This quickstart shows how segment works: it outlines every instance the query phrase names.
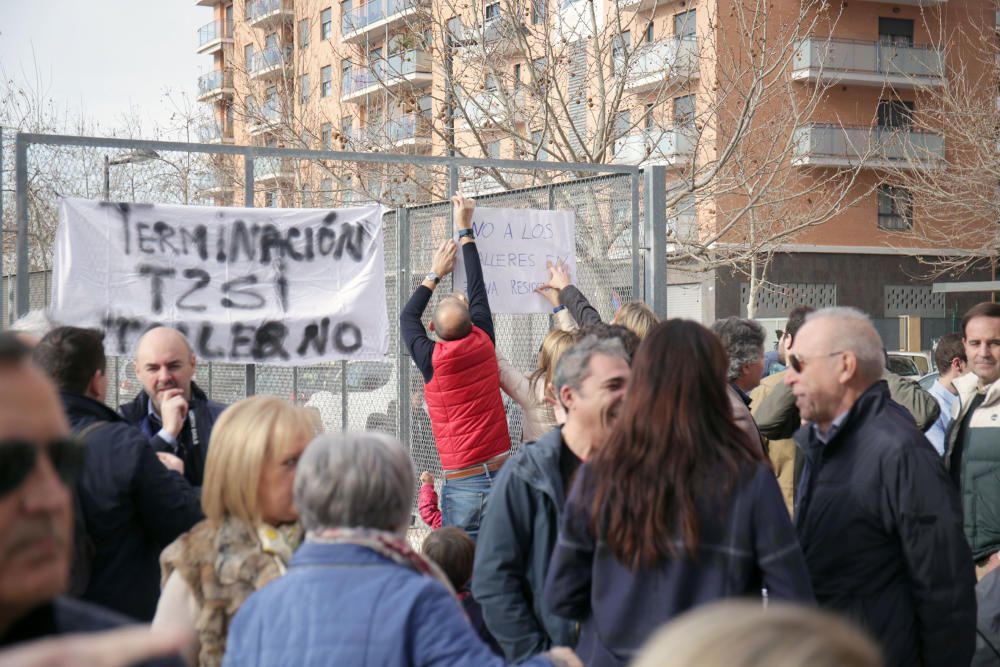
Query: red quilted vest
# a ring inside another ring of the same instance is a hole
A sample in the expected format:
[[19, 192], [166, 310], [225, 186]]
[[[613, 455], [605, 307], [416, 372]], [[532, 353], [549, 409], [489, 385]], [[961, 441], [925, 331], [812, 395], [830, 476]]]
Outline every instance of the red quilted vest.
[[470, 334], [458, 340], [436, 342], [432, 358], [433, 374], [431, 381], [425, 385], [425, 398], [443, 470], [456, 470], [484, 462], [509, 450], [511, 445], [503, 403], [500, 392], [499, 371], [493, 343], [483, 329], [473, 326]]

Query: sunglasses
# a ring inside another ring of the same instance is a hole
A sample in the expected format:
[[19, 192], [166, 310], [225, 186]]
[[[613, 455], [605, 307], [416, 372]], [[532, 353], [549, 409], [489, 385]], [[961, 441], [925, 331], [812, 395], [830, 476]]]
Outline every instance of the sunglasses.
[[81, 443], [71, 438], [58, 438], [51, 441], [44, 447], [28, 440], [16, 439], [0, 440], [0, 498], [17, 489], [33, 471], [42, 452], [48, 457], [58, 477], [69, 488], [73, 488], [79, 479], [85, 460], [85, 449]]
[[805, 357], [792, 353], [788, 354], [788, 356], [791, 368], [797, 373], [802, 373], [809, 361], [821, 358], [829, 358], [843, 353], [843, 351], [836, 351], [826, 354], [816, 355], [809, 357]]

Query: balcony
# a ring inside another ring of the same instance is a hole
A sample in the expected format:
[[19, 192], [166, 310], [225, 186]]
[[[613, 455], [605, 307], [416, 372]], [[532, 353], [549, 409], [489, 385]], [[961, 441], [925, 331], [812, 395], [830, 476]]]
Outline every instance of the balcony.
[[690, 163], [694, 153], [695, 131], [689, 128], [658, 128], [654, 127], [631, 133], [621, 138], [616, 142], [614, 160], [615, 164], [683, 166]]
[[921, 46], [911, 47], [874, 42], [860, 42], [811, 38], [798, 43], [791, 78], [805, 81], [835, 83], [847, 83], [865, 86], [881, 87], [888, 86], [898, 89], [908, 89], [944, 86], [944, 53], [939, 49]]
[[943, 136], [934, 133], [915, 131], [904, 127], [894, 128], [877, 126], [857, 127], [846, 127], [824, 124], [810, 124], [796, 128], [794, 136], [795, 142], [792, 164], [799, 166], [838, 167], [851, 167], [860, 166], [873, 169], [897, 169], [928, 170], [937, 168], [943, 163], [945, 152]]
[[469, 122], [476, 127], [509, 125], [524, 122], [525, 117], [524, 110], [526, 102], [526, 97], [524, 89], [517, 89], [512, 94], [502, 93], [495, 90], [488, 90], [475, 93], [461, 102]]
[[276, 104], [271, 104], [267, 103], [253, 114], [249, 124], [248, 130], [250, 134], [254, 136], [269, 132], [275, 132], [281, 127], [282, 117], [280, 110]]
[[253, 55], [252, 62], [247, 65], [251, 78], [259, 80], [284, 76], [286, 67], [292, 65], [292, 55], [293, 51], [291, 46], [270, 46]]
[[370, 31], [392, 29], [405, 23], [426, 5], [426, 0], [374, 0], [353, 9], [347, 14], [342, 17], [342, 40], [349, 43], [361, 41]]
[[255, 184], [262, 185], [273, 185], [279, 183], [291, 181], [294, 177], [293, 169], [289, 160], [275, 157], [259, 157], [254, 159], [254, 176]]
[[230, 97], [234, 94], [233, 79], [233, 74], [231, 69], [227, 68], [225, 69], [215, 70], [199, 77], [198, 82], [198, 101], [211, 101], [217, 98]]
[[665, 7], [669, 4], [667, 0], [618, 0], [617, 5], [620, 11], [628, 11], [641, 12], [650, 11]]
[[461, 26], [455, 37], [463, 57], [472, 59], [493, 56], [502, 57], [517, 53], [520, 48], [518, 33], [523, 33], [525, 28], [520, 17], [511, 17], [505, 14], [501, 14], [487, 19], [482, 23], [474, 26]]
[[196, 6], [213, 7], [222, 3], [222, 0], [196, 0]]
[[225, 144], [234, 142], [232, 127], [227, 127], [222, 124], [215, 122], [210, 122], [201, 125], [196, 128], [196, 135], [200, 142], [212, 144]]
[[423, 51], [411, 50], [390, 55], [387, 59], [377, 60], [366, 67], [354, 66], [349, 75], [342, 80], [342, 90], [341, 101], [360, 101], [374, 93], [394, 90], [404, 86], [420, 87], [429, 85], [432, 81], [432, 59], [430, 53]]
[[386, 137], [391, 145], [397, 148], [411, 147], [415, 149], [428, 148], [431, 143], [431, 119], [428, 114], [420, 113], [412, 113], [388, 120], [382, 127], [382, 135]]
[[620, 73], [626, 70], [626, 89], [632, 92], [641, 93], [668, 84], [685, 81], [699, 76], [699, 52], [697, 40], [693, 38], [678, 39], [672, 38], [646, 44], [635, 49], [626, 65], [624, 58], [618, 57], [615, 64], [615, 71]]
[[194, 182], [195, 190], [198, 195], [208, 197], [216, 197], [225, 195], [233, 192], [233, 187], [220, 174], [208, 173], [194, 177]]
[[270, 29], [294, 20], [294, 9], [290, 0], [255, 0], [246, 4], [246, 19], [249, 26], [253, 28]]
[[224, 45], [229, 45], [233, 44], [233, 38], [232, 23], [224, 21], [214, 21], [201, 27], [198, 31], [198, 46], [197, 53], [202, 54], [209, 54], [214, 53], [222, 49]]

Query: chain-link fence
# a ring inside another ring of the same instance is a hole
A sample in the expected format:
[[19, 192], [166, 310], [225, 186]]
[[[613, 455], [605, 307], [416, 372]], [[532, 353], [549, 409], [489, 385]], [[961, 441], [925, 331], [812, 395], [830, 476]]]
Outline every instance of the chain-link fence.
[[[63, 196], [138, 202], [289, 207], [326, 207], [378, 201], [396, 208], [384, 217], [386, 306], [391, 324], [397, 322], [400, 309], [429, 268], [434, 248], [454, 233], [447, 195], [456, 188], [476, 197], [480, 207], [573, 210], [576, 222], [577, 283], [605, 319], [623, 302], [645, 299], [654, 304], [654, 284], [666, 285], [665, 276], [651, 273], [659, 262], [644, 260], [657, 253], [645, 245], [648, 237], [665, 258], [663, 233], [646, 233], [666, 218], [661, 206], [665, 177], [661, 167], [642, 173], [632, 166], [572, 164], [339, 152], [22, 134], [16, 137], [15, 206], [5, 199], [5, 229], [17, 228], [16, 253], [4, 253], [2, 324], [7, 327], [19, 314], [45, 307], [50, 300], [52, 244], [58, 219], [58, 199]], [[205, 363], [198, 366], [196, 380], [211, 398], [229, 403], [255, 393], [276, 395], [318, 409], [327, 430], [384, 430], [408, 443], [418, 470], [441, 471], [423, 400], [423, 385], [395, 326], [391, 326], [389, 353], [381, 360], [337, 362], [297, 367]], [[551, 324], [549, 315], [496, 314], [497, 350], [522, 372], [533, 371], [539, 346]], [[111, 359], [108, 404], [116, 405], [130, 400], [141, 388], [130, 359]], [[506, 401], [512, 445], [519, 443], [522, 429], [520, 407]], [[428, 315], [441, 294], [451, 289], [448, 281], [427, 310]]]

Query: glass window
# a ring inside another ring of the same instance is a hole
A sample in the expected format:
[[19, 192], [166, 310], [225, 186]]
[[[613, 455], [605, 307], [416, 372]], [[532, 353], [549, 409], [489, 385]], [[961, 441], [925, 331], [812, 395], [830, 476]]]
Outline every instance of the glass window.
[[279, 39], [278, 35], [275, 31], [266, 35], [265, 40], [265, 50], [273, 51], [278, 49]]
[[302, 185], [301, 194], [301, 201], [300, 205], [304, 208], [311, 208], [313, 205], [313, 201], [311, 189], [310, 185], [306, 183]]
[[329, 97], [332, 93], [332, 66], [328, 66], [321, 67], [321, 97]]
[[877, 109], [877, 122], [878, 126], [888, 128], [905, 128], [911, 126], [915, 105], [913, 101], [906, 101], [895, 99], [883, 99], [879, 101]]
[[326, 40], [331, 38], [332, 34], [332, 10], [329, 6], [321, 11], [321, 39]]
[[493, 159], [500, 159], [500, 147], [501, 143], [500, 140], [498, 140], [487, 143], [487, 157]]
[[654, 25], [651, 20], [646, 26], [645, 35], [645, 40], [648, 44], [654, 41]]
[[304, 48], [308, 46], [310, 42], [310, 18], [304, 18], [299, 21], [298, 30], [299, 48]]
[[308, 101], [310, 96], [310, 79], [308, 74], [303, 74], [299, 76], [300, 98], [300, 102], [305, 105]]
[[546, 161], [551, 160], [551, 156], [545, 147], [547, 144], [547, 134], [542, 130], [536, 130], [531, 133], [532, 150], [537, 151], [537, 161]]
[[253, 70], [254, 50], [254, 44], [247, 44], [244, 48], [244, 55], [245, 67], [248, 72]]
[[689, 38], [694, 38], [696, 34], [696, 10], [692, 9], [687, 11], [674, 15], [674, 33], [675, 37], [684, 39]]
[[364, 13], [365, 7], [363, 3], [358, 8], [362, 10], [361, 16], [355, 17], [353, 13], [353, 7], [352, 0], [343, 0], [340, 4], [341, 11], [342, 35], [361, 28], [365, 25], [365, 20]]
[[321, 181], [319, 196], [319, 200], [322, 205], [326, 207], [329, 207], [333, 205], [333, 182], [331, 178], [326, 178]]
[[270, 208], [277, 207], [277, 198], [276, 193], [272, 191], [264, 192], [264, 206]]
[[914, 36], [914, 21], [910, 19], [885, 18], [879, 17], [879, 40], [881, 44], [909, 47], [913, 46]]
[[643, 118], [644, 128], [647, 132], [653, 130], [654, 126], [653, 113], [654, 104], [647, 104], [645, 107], [644, 114]]
[[625, 66], [626, 58], [631, 42], [631, 34], [628, 29], [619, 34], [613, 41], [612, 58], [613, 56], [613, 71], [616, 76], [622, 76], [625, 72]]
[[521, 64], [514, 64], [513, 73], [513, 86], [515, 90], [520, 89], [521, 85]]
[[673, 99], [673, 121], [676, 127], [690, 127], [694, 125], [695, 111], [695, 98], [693, 94], [679, 97]]
[[332, 150], [332, 123], [325, 123], [321, 125], [321, 150]]
[[500, 16], [500, 3], [487, 0], [484, 6], [484, 17], [486, 21], [494, 20]]
[[341, 118], [340, 126], [341, 134], [345, 137], [351, 137], [353, 130], [353, 116], [345, 116]]
[[911, 228], [913, 223], [912, 198], [910, 191], [905, 188], [887, 185], [879, 185], [877, 196], [878, 200], [878, 227], [887, 230], [907, 230]]
[[539, 24], [544, 23], [546, 15], [546, 0], [532, 0], [531, 8], [532, 12], [531, 20], [533, 24]]
[[343, 59], [341, 63], [342, 81], [342, 92], [346, 93], [351, 90], [352, 76], [352, 62], [348, 59]]

